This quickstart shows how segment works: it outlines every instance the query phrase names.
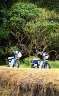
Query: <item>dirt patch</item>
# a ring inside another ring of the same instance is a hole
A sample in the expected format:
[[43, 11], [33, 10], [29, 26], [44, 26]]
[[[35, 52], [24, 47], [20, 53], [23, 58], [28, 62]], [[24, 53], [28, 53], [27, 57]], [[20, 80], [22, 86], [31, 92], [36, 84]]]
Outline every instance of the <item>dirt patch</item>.
[[59, 70], [57, 69], [41, 69], [43, 70], [37, 69], [30, 69], [32, 68], [28, 69], [30, 68], [26, 69], [25, 68], [23, 69], [19, 69], [15, 68], [17, 69], [7, 68], [0, 68], [0, 96], [59, 96]]

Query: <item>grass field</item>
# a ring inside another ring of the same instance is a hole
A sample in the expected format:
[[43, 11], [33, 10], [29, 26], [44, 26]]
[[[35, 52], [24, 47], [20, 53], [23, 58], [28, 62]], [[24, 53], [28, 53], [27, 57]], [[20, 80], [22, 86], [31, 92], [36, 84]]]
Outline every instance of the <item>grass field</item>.
[[16, 69], [12, 68], [0, 67], [0, 96], [59, 96], [59, 69], [49, 69], [43, 70], [45, 69], [40, 70], [38, 69], [24, 68], [19, 68], [21, 69], [15, 68]]
[[[25, 58], [23, 61], [20, 61], [20, 68], [31, 68], [31, 63], [33, 59], [33, 56]], [[50, 63], [51, 68], [59, 68], [59, 61], [57, 60], [53, 61], [48, 61], [49, 65]], [[3, 64], [4, 65], [1, 64], [0, 66], [8, 66], [8, 63], [7, 65]]]
[[[23, 68], [31, 68], [31, 63], [33, 59], [33, 57], [28, 57], [26, 58], [25, 58], [23, 62], [21, 60], [20, 64], [20, 67]], [[53, 61], [48, 61], [49, 65], [50, 63], [51, 68], [59, 68], [59, 61], [57, 60]]]
[[[48, 61], [49, 65], [50, 63], [51, 68], [59, 68], [59, 61], [55, 60], [57, 61]], [[21, 66], [19, 67], [24, 68], [31, 68], [31, 63], [28, 64], [24, 63], [19, 65]]]
[[51, 65], [51, 68], [59, 68], [59, 61], [55, 60], [56, 61], [51, 61], [47, 62]]

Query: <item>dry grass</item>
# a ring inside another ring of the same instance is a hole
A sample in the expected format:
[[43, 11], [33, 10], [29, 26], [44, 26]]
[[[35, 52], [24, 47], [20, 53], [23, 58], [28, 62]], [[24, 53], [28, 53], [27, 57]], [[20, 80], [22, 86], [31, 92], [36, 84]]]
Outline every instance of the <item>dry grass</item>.
[[6, 67], [4, 68], [0, 67], [0, 96], [59, 96], [59, 70], [57, 69], [45, 69], [47, 70], [43, 69], [42, 70], [40, 69], [33, 69], [29, 68], [25, 69], [24, 67], [24, 69], [20, 69], [14, 68], [15, 69], [11, 68], [6, 68]]

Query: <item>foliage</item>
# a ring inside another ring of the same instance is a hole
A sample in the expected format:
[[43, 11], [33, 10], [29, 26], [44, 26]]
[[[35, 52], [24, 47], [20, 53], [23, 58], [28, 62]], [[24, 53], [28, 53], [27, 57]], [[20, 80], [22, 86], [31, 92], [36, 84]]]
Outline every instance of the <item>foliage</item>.
[[[12, 17], [10, 19], [12, 22], [14, 18], [14, 21], [16, 18], [16, 21], [21, 21], [19, 19], [21, 18], [27, 20], [25, 21], [29, 21], [33, 19], [39, 15], [38, 11], [40, 10], [37, 8], [38, 7], [33, 4], [29, 4], [21, 3], [17, 3], [15, 4], [13, 5], [15, 6], [12, 6], [9, 12], [9, 16]], [[31, 7], [30, 8], [30, 6], [31, 6]]]
[[5, 10], [4, 8], [0, 10], [0, 39], [2, 39], [3, 37], [3, 39], [8, 37], [9, 31], [7, 25], [8, 27], [7, 15], [6, 8]]
[[[20, 36], [19, 32], [20, 33], [22, 34], [26, 34], [25, 38], [26, 37], [28, 37], [32, 38], [32, 42], [30, 39], [31, 43], [36, 41], [37, 45], [39, 44], [39, 46], [41, 46], [40, 44], [44, 43], [46, 46], [46, 42], [48, 45], [51, 44], [49, 41], [52, 41], [49, 39], [53, 38], [51, 37], [52, 35], [50, 34], [54, 34], [54, 29], [57, 30], [59, 30], [56, 26], [59, 26], [58, 24], [59, 24], [57, 20], [57, 18], [59, 18], [57, 13], [53, 12], [55, 11], [51, 11], [41, 8], [36, 8], [38, 7], [33, 4], [20, 3], [16, 3], [16, 4], [13, 5], [15, 6], [12, 6], [9, 12], [9, 18], [10, 22], [9, 20], [10, 27], [10, 31], [13, 31], [14, 33], [18, 33], [18, 38], [17, 36], [18, 40]], [[52, 43], [54, 40], [54, 37], [53, 39]], [[56, 31], [55, 34], [57, 34]], [[29, 33], [29, 37], [28, 35]], [[47, 43], [49, 42], [49, 44]]]
[[[24, 49], [29, 52], [29, 55], [32, 51], [33, 45], [37, 46], [38, 49], [40, 49], [42, 45], [47, 46], [49, 52], [49, 50], [55, 50], [58, 52], [59, 52], [59, 14], [58, 9], [59, 9], [57, 1], [53, 0], [53, 2], [51, 2], [51, 0], [48, 1], [44, 0], [33, 0], [35, 1], [31, 0], [6, 0], [6, 3], [5, 0], [0, 0], [0, 6], [1, 4], [0, 9], [0, 41], [5, 41], [3, 42], [7, 41], [8, 43], [3, 46], [7, 45], [10, 49], [13, 46], [15, 46], [23, 50]], [[38, 7], [35, 5], [36, 3], [38, 6]], [[32, 2], [32, 3], [28, 3], [30, 2]], [[33, 2], [35, 4], [32, 4]], [[27, 3], [25, 3], [26, 1]], [[17, 2], [19, 3], [16, 3]], [[23, 3], [20, 3], [21, 2]]]
[[[20, 3], [16, 3], [15, 5], [14, 3], [14, 7], [13, 5], [9, 11], [8, 10], [8, 14], [9, 18], [8, 16], [9, 22], [9, 29], [15, 36], [15, 38], [17, 38], [19, 45], [22, 44], [26, 43], [24, 44], [28, 46], [29, 42], [30, 41], [31, 41], [29, 37], [31, 37], [30, 34], [29, 36], [27, 31], [25, 31], [25, 27], [27, 23], [27, 22], [34, 21], [34, 19], [36, 19], [39, 15], [38, 11], [40, 10], [37, 8], [38, 7], [33, 4], [28, 4]], [[26, 40], [27, 38], [27, 42]], [[31, 6], [31, 7], [30, 8], [30, 6]], [[31, 30], [30, 29], [30, 31], [31, 31]]]

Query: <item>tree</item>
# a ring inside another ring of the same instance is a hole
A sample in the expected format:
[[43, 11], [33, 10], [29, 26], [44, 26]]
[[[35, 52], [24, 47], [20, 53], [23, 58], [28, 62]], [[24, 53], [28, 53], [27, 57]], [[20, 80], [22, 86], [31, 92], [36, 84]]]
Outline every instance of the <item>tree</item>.
[[[13, 35], [17, 38], [19, 45], [22, 44], [26, 44], [24, 45], [28, 46], [30, 40], [31, 41], [30, 37], [29, 39], [30, 36], [28, 32], [26, 30], [25, 32], [25, 27], [28, 22], [33, 21], [35, 20], [33, 19], [36, 19], [39, 15], [38, 11], [39, 13], [39, 9], [37, 8], [38, 7], [33, 4], [21, 3], [17, 3], [13, 6], [12, 6], [8, 13], [9, 17], [8, 16], [9, 22], [9, 29], [12, 34], [15, 34]], [[30, 6], [31, 6], [31, 7], [30, 8]], [[27, 39], [27, 40], [26, 41], [26, 39]]]

